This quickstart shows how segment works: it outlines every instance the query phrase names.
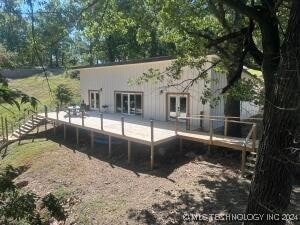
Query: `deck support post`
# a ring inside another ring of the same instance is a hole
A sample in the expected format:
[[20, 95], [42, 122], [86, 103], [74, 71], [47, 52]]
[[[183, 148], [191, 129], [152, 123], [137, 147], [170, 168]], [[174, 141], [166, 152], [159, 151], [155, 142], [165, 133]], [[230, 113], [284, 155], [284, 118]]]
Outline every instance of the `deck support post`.
[[112, 142], [111, 138], [112, 140], [111, 136], [108, 136], [108, 153], [110, 158], [112, 155]]
[[246, 151], [244, 148], [242, 151], [241, 167], [241, 172], [242, 176], [244, 176], [245, 168], [246, 155]]
[[76, 143], [78, 147], [79, 145], [79, 129], [80, 128], [76, 127]]
[[150, 121], [151, 133], [151, 161], [150, 165], [152, 171], [154, 167], [154, 124], [153, 120]]
[[101, 130], [103, 130], [103, 113], [100, 113], [101, 126]]
[[132, 154], [131, 149], [131, 141], [128, 141], [128, 164], [132, 163], [131, 162], [131, 154], [132, 156], [131, 152]]
[[125, 135], [124, 132], [124, 116], [122, 116], [121, 119], [122, 135], [124, 136]]
[[95, 132], [91, 131], [91, 149], [94, 149], [94, 133]]
[[84, 111], [83, 109], [81, 113], [82, 121], [82, 126], [84, 126]]
[[213, 128], [212, 121], [210, 118], [209, 122], [209, 126], [210, 140], [210, 144], [212, 144], [213, 140]]
[[48, 139], [47, 131], [48, 133], [47, 124], [47, 119], [45, 119], [45, 125], [44, 123], [45, 129], [45, 137], [47, 141]]
[[183, 139], [181, 138], [179, 138], [179, 148], [181, 154], [183, 151]]
[[225, 117], [224, 126], [224, 136], [227, 136], [228, 130], [228, 119], [229, 118]]
[[48, 118], [48, 109], [46, 105], [44, 105], [45, 117], [46, 118]]
[[189, 113], [187, 113], [186, 124], [186, 129], [187, 131], [190, 130], [190, 118], [188, 117], [190, 117]]
[[257, 136], [256, 138], [257, 134], [257, 131], [256, 124], [253, 125], [252, 141], [252, 151], [255, 152], [256, 150], [256, 140]]
[[64, 131], [64, 141], [66, 141], [66, 124], [63, 125]]
[[178, 130], [179, 120], [178, 116], [176, 116], [175, 127], [175, 134], [177, 135], [178, 134]]
[[154, 144], [151, 144], [151, 166], [150, 164], [151, 170], [153, 170], [154, 166]]

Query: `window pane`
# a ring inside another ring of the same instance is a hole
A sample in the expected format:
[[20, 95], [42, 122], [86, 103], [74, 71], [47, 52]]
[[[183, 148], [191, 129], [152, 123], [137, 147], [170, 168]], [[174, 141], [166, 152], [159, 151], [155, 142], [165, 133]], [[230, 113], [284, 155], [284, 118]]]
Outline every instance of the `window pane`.
[[122, 112], [127, 114], [128, 112], [128, 94], [123, 94], [122, 97], [123, 103], [123, 107]]
[[96, 95], [96, 108], [99, 108], [100, 106], [99, 93], [94, 94]]
[[135, 95], [130, 95], [130, 114], [135, 114]]
[[136, 97], [136, 115], [141, 115], [142, 113], [142, 98], [140, 94], [137, 94]]
[[185, 97], [180, 97], [180, 112], [185, 113], [186, 113], [187, 105], [187, 98]]
[[121, 97], [121, 93], [117, 93], [116, 96], [116, 112], [117, 112], [121, 113], [122, 111], [122, 104]]

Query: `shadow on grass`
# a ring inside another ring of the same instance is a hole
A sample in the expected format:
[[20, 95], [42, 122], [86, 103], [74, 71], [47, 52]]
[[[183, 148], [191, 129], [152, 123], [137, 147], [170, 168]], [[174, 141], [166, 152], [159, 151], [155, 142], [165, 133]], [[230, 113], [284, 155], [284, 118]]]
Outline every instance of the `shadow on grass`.
[[[80, 129], [79, 138], [79, 147], [76, 143], [76, 130], [72, 127], [67, 126], [67, 136], [65, 142], [63, 136], [63, 127], [61, 126], [56, 128], [56, 136], [53, 135], [53, 129], [48, 130], [47, 135], [42, 130], [39, 134], [34, 133], [27, 135], [26, 138], [35, 141], [35, 139], [43, 139], [46, 137], [53, 141], [70, 149], [75, 153], [80, 152], [86, 154], [90, 160], [100, 160], [108, 163], [112, 168], [121, 167], [133, 171], [138, 177], [140, 172], [168, 179], [172, 182], [175, 182], [167, 177], [174, 171], [174, 170], [191, 161], [191, 157], [186, 157], [185, 152], [194, 152], [197, 154], [205, 154], [207, 147], [200, 144], [196, 144], [192, 145], [191, 142], [184, 142], [184, 152], [180, 154], [178, 140], [171, 141], [167, 143], [155, 147], [155, 166], [154, 170], [150, 170], [150, 147], [142, 144], [132, 143], [132, 159], [130, 164], [127, 163], [128, 156], [127, 155], [127, 141], [118, 139], [112, 138], [112, 156], [109, 158], [108, 151], [108, 137], [100, 134], [95, 134], [95, 140], [101, 141], [101, 144], [95, 142], [94, 149], [91, 149], [90, 134], [87, 130]], [[231, 160], [226, 161], [213, 158], [215, 157], [208, 157], [209, 162], [236, 169], [236, 155], [234, 161], [230, 155]], [[223, 155], [222, 151], [216, 150], [217, 153]], [[236, 150], [232, 152], [236, 154]]]
[[140, 224], [156, 225], [165, 224], [209, 224], [241, 224], [240, 222], [232, 221], [221, 222], [211, 221], [193, 221], [190, 214], [202, 214], [239, 213], [243, 213], [246, 207], [248, 192], [247, 194], [248, 185], [245, 181], [244, 183], [238, 178], [234, 178], [222, 176], [222, 180], [214, 180], [202, 179], [197, 182], [200, 189], [207, 189], [207, 193], [200, 192], [192, 193], [183, 189], [174, 194], [175, 193], [165, 192], [164, 194], [167, 199], [162, 202], [154, 204], [150, 207], [146, 209], [130, 209], [128, 212], [128, 218]]

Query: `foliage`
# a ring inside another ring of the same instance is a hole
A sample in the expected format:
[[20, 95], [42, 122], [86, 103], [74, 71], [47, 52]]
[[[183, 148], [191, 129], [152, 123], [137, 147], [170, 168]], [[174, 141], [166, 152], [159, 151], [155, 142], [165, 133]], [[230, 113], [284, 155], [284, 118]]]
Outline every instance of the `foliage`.
[[57, 86], [57, 89], [56, 87], [54, 94], [55, 92], [55, 97], [58, 102], [60, 106], [61, 108], [63, 104], [67, 104], [71, 102], [72, 100], [73, 94], [70, 88], [69, 88], [65, 85], [63, 84], [61, 84]]
[[[21, 173], [24, 172], [24, 167], [16, 168], [11, 167], [13, 166], [7, 166], [0, 174], [0, 223], [9, 225], [10, 224], [21, 224], [42, 225], [42, 218], [37, 208], [37, 203], [38, 197], [34, 193], [30, 192], [26, 192], [17, 187], [12, 180], [16, 177]], [[54, 195], [50, 193], [43, 198], [42, 201], [44, 205], [53, 217], [60, 221], [61, 220], [65, 220], [65, 213], [58, 199]]]

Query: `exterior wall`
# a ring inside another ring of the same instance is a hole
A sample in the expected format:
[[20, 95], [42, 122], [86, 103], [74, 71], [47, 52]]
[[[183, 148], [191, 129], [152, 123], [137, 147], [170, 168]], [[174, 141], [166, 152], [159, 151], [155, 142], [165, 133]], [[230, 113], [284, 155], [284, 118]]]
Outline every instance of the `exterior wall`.
[[[240, 106], [240, 115], [241, 119], [246, 119], [257, 114], [261, 112], [261, 111], [260, 107], [251, 102], [241, 101]], [[211, 74], [212, 79], [211, 86], [212, 90], [215, 92], [214, 97], [218, 96], [221, 92], [222, 90], [227, 84], [226, 76], [222, 74], [219, 74], [214, 71], [212, 71], [212, 76]], [[211, 115], [216, 116], [224, 116], [224, 107], [225, 101], [223, 97], [221, 95], [221, 98], [217, 105], [213, 106], [210, 111]], [[212, 127], [216, 128], [224, 126], [224, 122], [220, 121], [218, 122], [214, 122]], [[254, 79], [245, 73], [243, 73], [241, 78], [250, 79]]]
[[[89, 105], [89, 99], [88, 90], [98, 90], [103, 89], [100, 93], [100, 106], [104, 105], [108, 105], [108, 112], [115, 112], [115, 99], [114, 95], [115, 91], [122, 91], [143, 92], [143, 101], [144, 113], [143, 115], [144, 119], [154, 119], [163, 121], [167, 119], [167, 93], [181, 93], [183, 88], [177, 87], [172, 87], [166, 88], [168, 84], [168, 81], [164, 81], [160, 83], [151, 83], [151, 82], [140, 85], [128, 86], [128, 80], [140, 76], [151, 68], [160, 70], [160, 72], [164, 72], [167, 66], [171, 65], [172, 60], [166, 60], [164, 61], [148, 62], [144, 63], [108, 66], [80, 69], [80, 80], [81, 98]], [[192, 86], [187, 92], [189, 96], [189, 111], [190, 115], [199, 115], [202, 110], [206, 116], [210, 114], [210, 109], [209, 104], [203, 105], [200, 100], [204, 85], [204, 81], [200, 80]], [[196, 71], [186, 67], [183, 70], [181, 81], [193, 78], [198, 75]], [[192, 122], [192, 127], [197, 127], [201, 123], [196, 120]], [[209, 68], [208, 64], [204, 67]], [[208, 123], [203, 125], [207, 127]]]

